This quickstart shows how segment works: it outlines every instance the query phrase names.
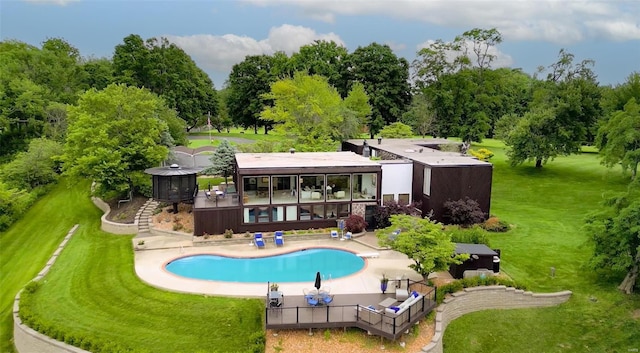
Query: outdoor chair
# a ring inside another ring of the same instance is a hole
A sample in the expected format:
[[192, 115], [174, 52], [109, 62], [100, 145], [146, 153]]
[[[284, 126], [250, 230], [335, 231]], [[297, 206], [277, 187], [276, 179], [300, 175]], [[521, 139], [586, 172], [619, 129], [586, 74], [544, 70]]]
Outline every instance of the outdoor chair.
[[326, 305], [327, 304], [331, 303], [333, 300], [333, 295], [331, 295], [327, 292], [321, 292], [320, 295], [320, 299], [322, 303]]
[[352, 238], [352, 232], [348, 231], [350, 232], [346, 232], [344, 236], [344, 239], [351, 240]]
[[307, 296], [309, 297], [305, 297], [307, 301], [307, 304], [311, 306], [317, 306], [319, 303], [318, 299], [315, 298], [311, 296]]
[[281, 231], [276, 231], [274, 237], [274, 242], [276, 246], [282, 246], [284, 245], [284, 241], [283, 232]]
[[254, 237], [254, 241], [257, 248], [265, 248], [265, 243], [261, 233], [255, 233]]
[[336, 239], [338, 239], [338, 232], [336, 230], [332, 230], [330, 234], [331, 238]]

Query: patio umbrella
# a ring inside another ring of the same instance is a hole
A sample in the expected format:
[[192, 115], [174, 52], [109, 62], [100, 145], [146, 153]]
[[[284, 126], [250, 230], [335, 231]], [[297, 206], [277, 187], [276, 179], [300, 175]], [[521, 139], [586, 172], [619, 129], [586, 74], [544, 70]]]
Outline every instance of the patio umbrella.
[[321, 277], [320, 272], [317, 272], [314, 287], [318, 290], [319, 290], [321, 286]]

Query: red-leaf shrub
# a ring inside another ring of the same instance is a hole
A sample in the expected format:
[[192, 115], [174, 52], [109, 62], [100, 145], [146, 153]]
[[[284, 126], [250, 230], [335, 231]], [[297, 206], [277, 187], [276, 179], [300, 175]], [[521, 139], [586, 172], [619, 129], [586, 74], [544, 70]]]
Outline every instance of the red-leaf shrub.
[[362, 216], [351, 214], [345, 221], [345, 226], [346, 230], [351, 232], [354, 233], [359, 233], [365, 230], [367, 223]]
[[445, 212], [444, 216], [447, 223], [450, 224], [458, 224], [466, 227], [475, 224], [484, 222], [485, 216], [480, 207], [478, 202], [467, 197], [464, 199], [454, 201], [450, 200], [444, 203]]

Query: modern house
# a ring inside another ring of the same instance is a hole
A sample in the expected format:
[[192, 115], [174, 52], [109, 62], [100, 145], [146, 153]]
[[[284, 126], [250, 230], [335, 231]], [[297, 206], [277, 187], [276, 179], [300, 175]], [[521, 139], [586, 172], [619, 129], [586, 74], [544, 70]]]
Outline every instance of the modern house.
[[347, 217], [351, 214], [358, 214], [364, 217], [367, 211], [371, 213], [374, 207], [380, 204], [382, 166], [378, 162], [351, 152], [320, 152], [298, 153], [236, 153], [236, 192], [227, 192], [221, 196], [197, 197], [194, 203], [194, 235], [213, 234], [223, 233], [227, 228], [237, 232], [250, 232], [335, 227], [338, 219]]
[[444, 203], [449, 200], [458, 200], [467, 197], [478, 202], [482, 211], [488, 216], [490, 211], [492, 175], [493, 168], [492, 164], [455, 152], [440, 151], [442, 145], [451, 145], [452, 141], [441, 139], [378, 139], [376, 140], [349, 140], [342, 143], [342, 150], [349, 151], [376, 159], [382, 166], [383, 173], [381, 196], [383, 202], [387, 200], [422, 202], [422, 216], [430, 215], [433, 220], [444, 221]]
[[443, 204], [449, 200], [456, 200], [467, 197], [478, 201], [483, 212], [489, 215], [492, 175], [492, 164], [453, 152], [438, 151], [440, 144], [451, 144], [448, 140], [379, 139], [375, 140], [350, 140], [343, 143], [341, 152], [242, 153], [236, 153], [236, 173], [233, 178], [236, 184], [228, 190], [216, 193], [201, 191], [194, 201], [194, 235], [220, 234], [229, 229], [235, 232], [251, 232], [336, 227], [339, 219], [343, 219], [352, 214], [361, 215], [371, 226], [375, 208], [388, 199], [402, 202], [421, 201], [423, 216], [431, 215], [433, 219], [442, 221], [444, 214]]

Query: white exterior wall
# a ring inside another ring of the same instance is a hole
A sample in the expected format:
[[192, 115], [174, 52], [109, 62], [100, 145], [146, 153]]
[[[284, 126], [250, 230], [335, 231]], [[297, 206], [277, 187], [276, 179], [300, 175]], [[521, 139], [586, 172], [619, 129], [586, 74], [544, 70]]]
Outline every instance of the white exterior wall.
[[408, 162], [406, 163], [390, 163], [388, 164], [382, 163], [382, 195], [378, 195], [381, 200], [384, 194], [393, 194], [396, 201], [398, 201], [398, 194], [409, 194], [409, 199], [412, 200], [413, 162]]

